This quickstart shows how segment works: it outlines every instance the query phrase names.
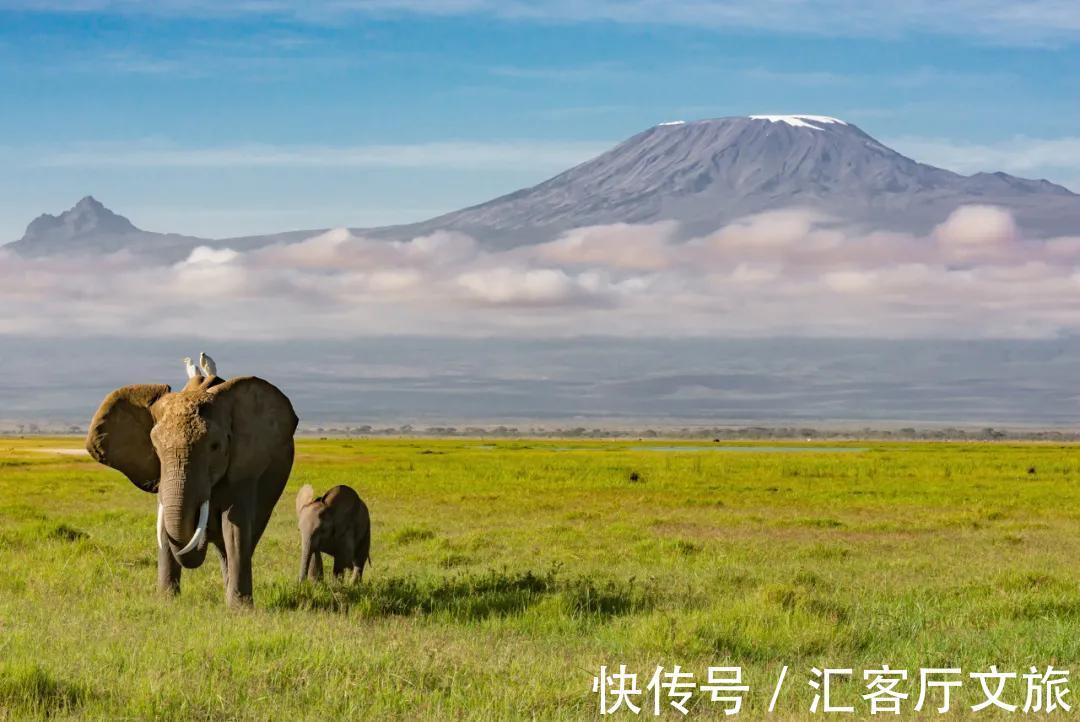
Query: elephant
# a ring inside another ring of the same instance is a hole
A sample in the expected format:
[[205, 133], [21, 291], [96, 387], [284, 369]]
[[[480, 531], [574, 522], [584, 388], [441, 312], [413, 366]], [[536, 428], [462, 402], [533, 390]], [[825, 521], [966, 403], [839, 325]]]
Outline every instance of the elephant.
[[322, 553], [329, 553], [334, 559], [333, 574], [339, 578], [348, 571], [350, 582], [361, 582], [365, 564], [369, 564], [371, 533], [369, 512], [366, 505], [351, 487], [343, 485], [333, 487], [317, 499], [311, 485], [304, 485], [297, 494], [296, 509], [301, 540], [301, 559], [299, 581], [303, 582], [306, 577], [316, 582], [323, 577]]
[[94, 459], [123, 473], [138, 488], [157, 495], [158, 590], [169, 595], [180, 593], [181, 568], [194, 569], [203, 564], [210, 543], [219, 553], [226, 601], [229, 606], [252, 605], [252, 556], [291, 472], [294, 456], [294, 434], [299, 420], [288, 398], [273, 384], [253, 376], [224, 379], [217, 375], [215, 363], [204, 354], [198, 368], [186, 358], [188, 381], [178, 393], [165, 384], [136, 384], [117, 389], [105, 397], [89, 426], [85, 447]]

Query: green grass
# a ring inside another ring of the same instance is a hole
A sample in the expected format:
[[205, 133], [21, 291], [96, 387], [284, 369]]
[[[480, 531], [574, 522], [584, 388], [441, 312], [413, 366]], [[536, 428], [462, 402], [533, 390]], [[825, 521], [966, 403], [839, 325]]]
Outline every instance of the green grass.
[[[864, 453], [644, 452], [638, 443], [603, 441], [301, 440], [294, 475], [255, 557], [255, 610], [236, 612], [224, 608], [217, 560], [184, 574], [182, 596], [172, 601], [155, 595], [154, 498], [88, 459], [40, 450], [80, 445], [75, 439], [0, 440], [0, 719], [59, 717], [151, 719], [597, 719], [591, 682], [599, 667], [625, 664], [645, 682], [657, 665], [679, 665], [703, 677], [708, 666], [741, 665], [749, 685], [742, 719], [764, 717], [780, 665], [791, 666], [775, 719], [805, 719], [810, 702], [809, 667], [906, 668], [953, 666], [1026, 672], [1030, 665], [1074, 668], [1074, 691], [1080, 652], [1080, 446], [1037, 444], [857, 444]], [[372, 510], [372, 563], [360, 588], [295, 583], [299, 552], [292, 497], [304, 482], [321, 492], [340, 482], [356, 488]], [[838, 701], [866, 711], [862, 678], [837, 686]], [[981, 697], [970, 679], [954, 700], [955, 719]], [[723, 718], [718, 707], [699, 694], [691, 714], [696, 719]], [[1007, 696], [1023, 703], [1019, 684]]]

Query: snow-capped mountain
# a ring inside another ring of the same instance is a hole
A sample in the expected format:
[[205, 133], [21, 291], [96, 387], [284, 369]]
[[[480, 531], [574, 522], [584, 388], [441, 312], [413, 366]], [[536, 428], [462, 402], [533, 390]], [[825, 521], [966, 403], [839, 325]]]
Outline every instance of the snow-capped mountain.
[[[501, 248], [548, 240], [560, 232], [580, 226], [677, 220], [685, 238], [708, 232], [749, 214], [794, 207], [819, 209], [841, 221], [870, 228], [926, 233], [962, 204], [991, 204], [1009, 208], [1026, 233], [1037, 238], [1080, 233], [1080, 196], [1048, 181], [1022, 179], [1003, 173], [982, 173], [966, 176], [911, 160], [882, 144], [848, 121], [818, 115], [760, 115], [661, 123], [630, 138], [609, 151], [537, 185], [471, 207], [414, 224], [359, 231], [374, 237], [402, 239], [442, 229], [464, 231], [491, 247]], [[59, 216], [43, 215], [30, 224], [24, 238], [5, 248], [26, 255], [80, 252], [104, 253], [124, 249], [166, 260], [180, 259], [198, 245], [228, 246], [240, 250], [300, 240], [323, 230], [300, 231], [217, 241], [143, 231], [88, 197]]]
[[581, 226], [621, 222], [644, 223], [666, 220], [679, 220], [685, 236], [708, 232], [746, 214], [795, 206], [816, 208], [848, 221], [885, 229], [926, 232], [960, 205], [972, 203], [997, 204], [1011, 209], [1024, 229], [1038, 236], [1080, 232], [1080, 196], [1045, 180], [1028, 180], [1001, 173], [981, 173], [969, 177], [914, 161], [880, 143], [854, 125], [835, 118], [809, 115], [761, 115], [685, 122], [664, 122], [632, 137], [607, 152], [538, 185], [418, 224], [381, 231], [396, 236], [444, 228], [460, 230], [496, 245], [512, 245], [548, 238], [555, 232]]

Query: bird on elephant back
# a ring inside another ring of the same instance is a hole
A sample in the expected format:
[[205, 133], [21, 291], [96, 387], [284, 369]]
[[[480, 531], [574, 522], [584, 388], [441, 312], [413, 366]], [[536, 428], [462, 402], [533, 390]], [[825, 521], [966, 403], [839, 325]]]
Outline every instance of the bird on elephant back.
[[182, 568], [193, 569], [203, 565], [210, 543], [219, 553], [226, 600], [230, 606], [252, 604], [252, 556], [291, 472], [294, 456], [294, 433], [299, 421], [288, 398], [277, 387], [255, 376], [221, 379], [211, 357], [201, 354], [199, 366], [184, 358], [189, 381], [176, 393], [166, 384], [137, 384], [116, 389], [105, 398], [91, 421], [85, 447], [95, 460], [120, 471], [141, 490], [157, 494], [158, 589], [171, 595], [179, 593]]

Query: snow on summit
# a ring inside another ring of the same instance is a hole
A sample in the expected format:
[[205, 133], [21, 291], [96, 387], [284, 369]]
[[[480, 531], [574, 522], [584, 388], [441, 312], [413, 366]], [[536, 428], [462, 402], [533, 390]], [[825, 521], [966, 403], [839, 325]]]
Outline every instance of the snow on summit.
[[795, 127], [804, 127], [817, 130], [823, 130], [815, 124], [833, 124], [848, 125], [843, 121], [829, 116], [811, 115], [751, 115], [750, 118], [756, 120], [765, 120], [771, 122], [776, 122], [785, 123]]

